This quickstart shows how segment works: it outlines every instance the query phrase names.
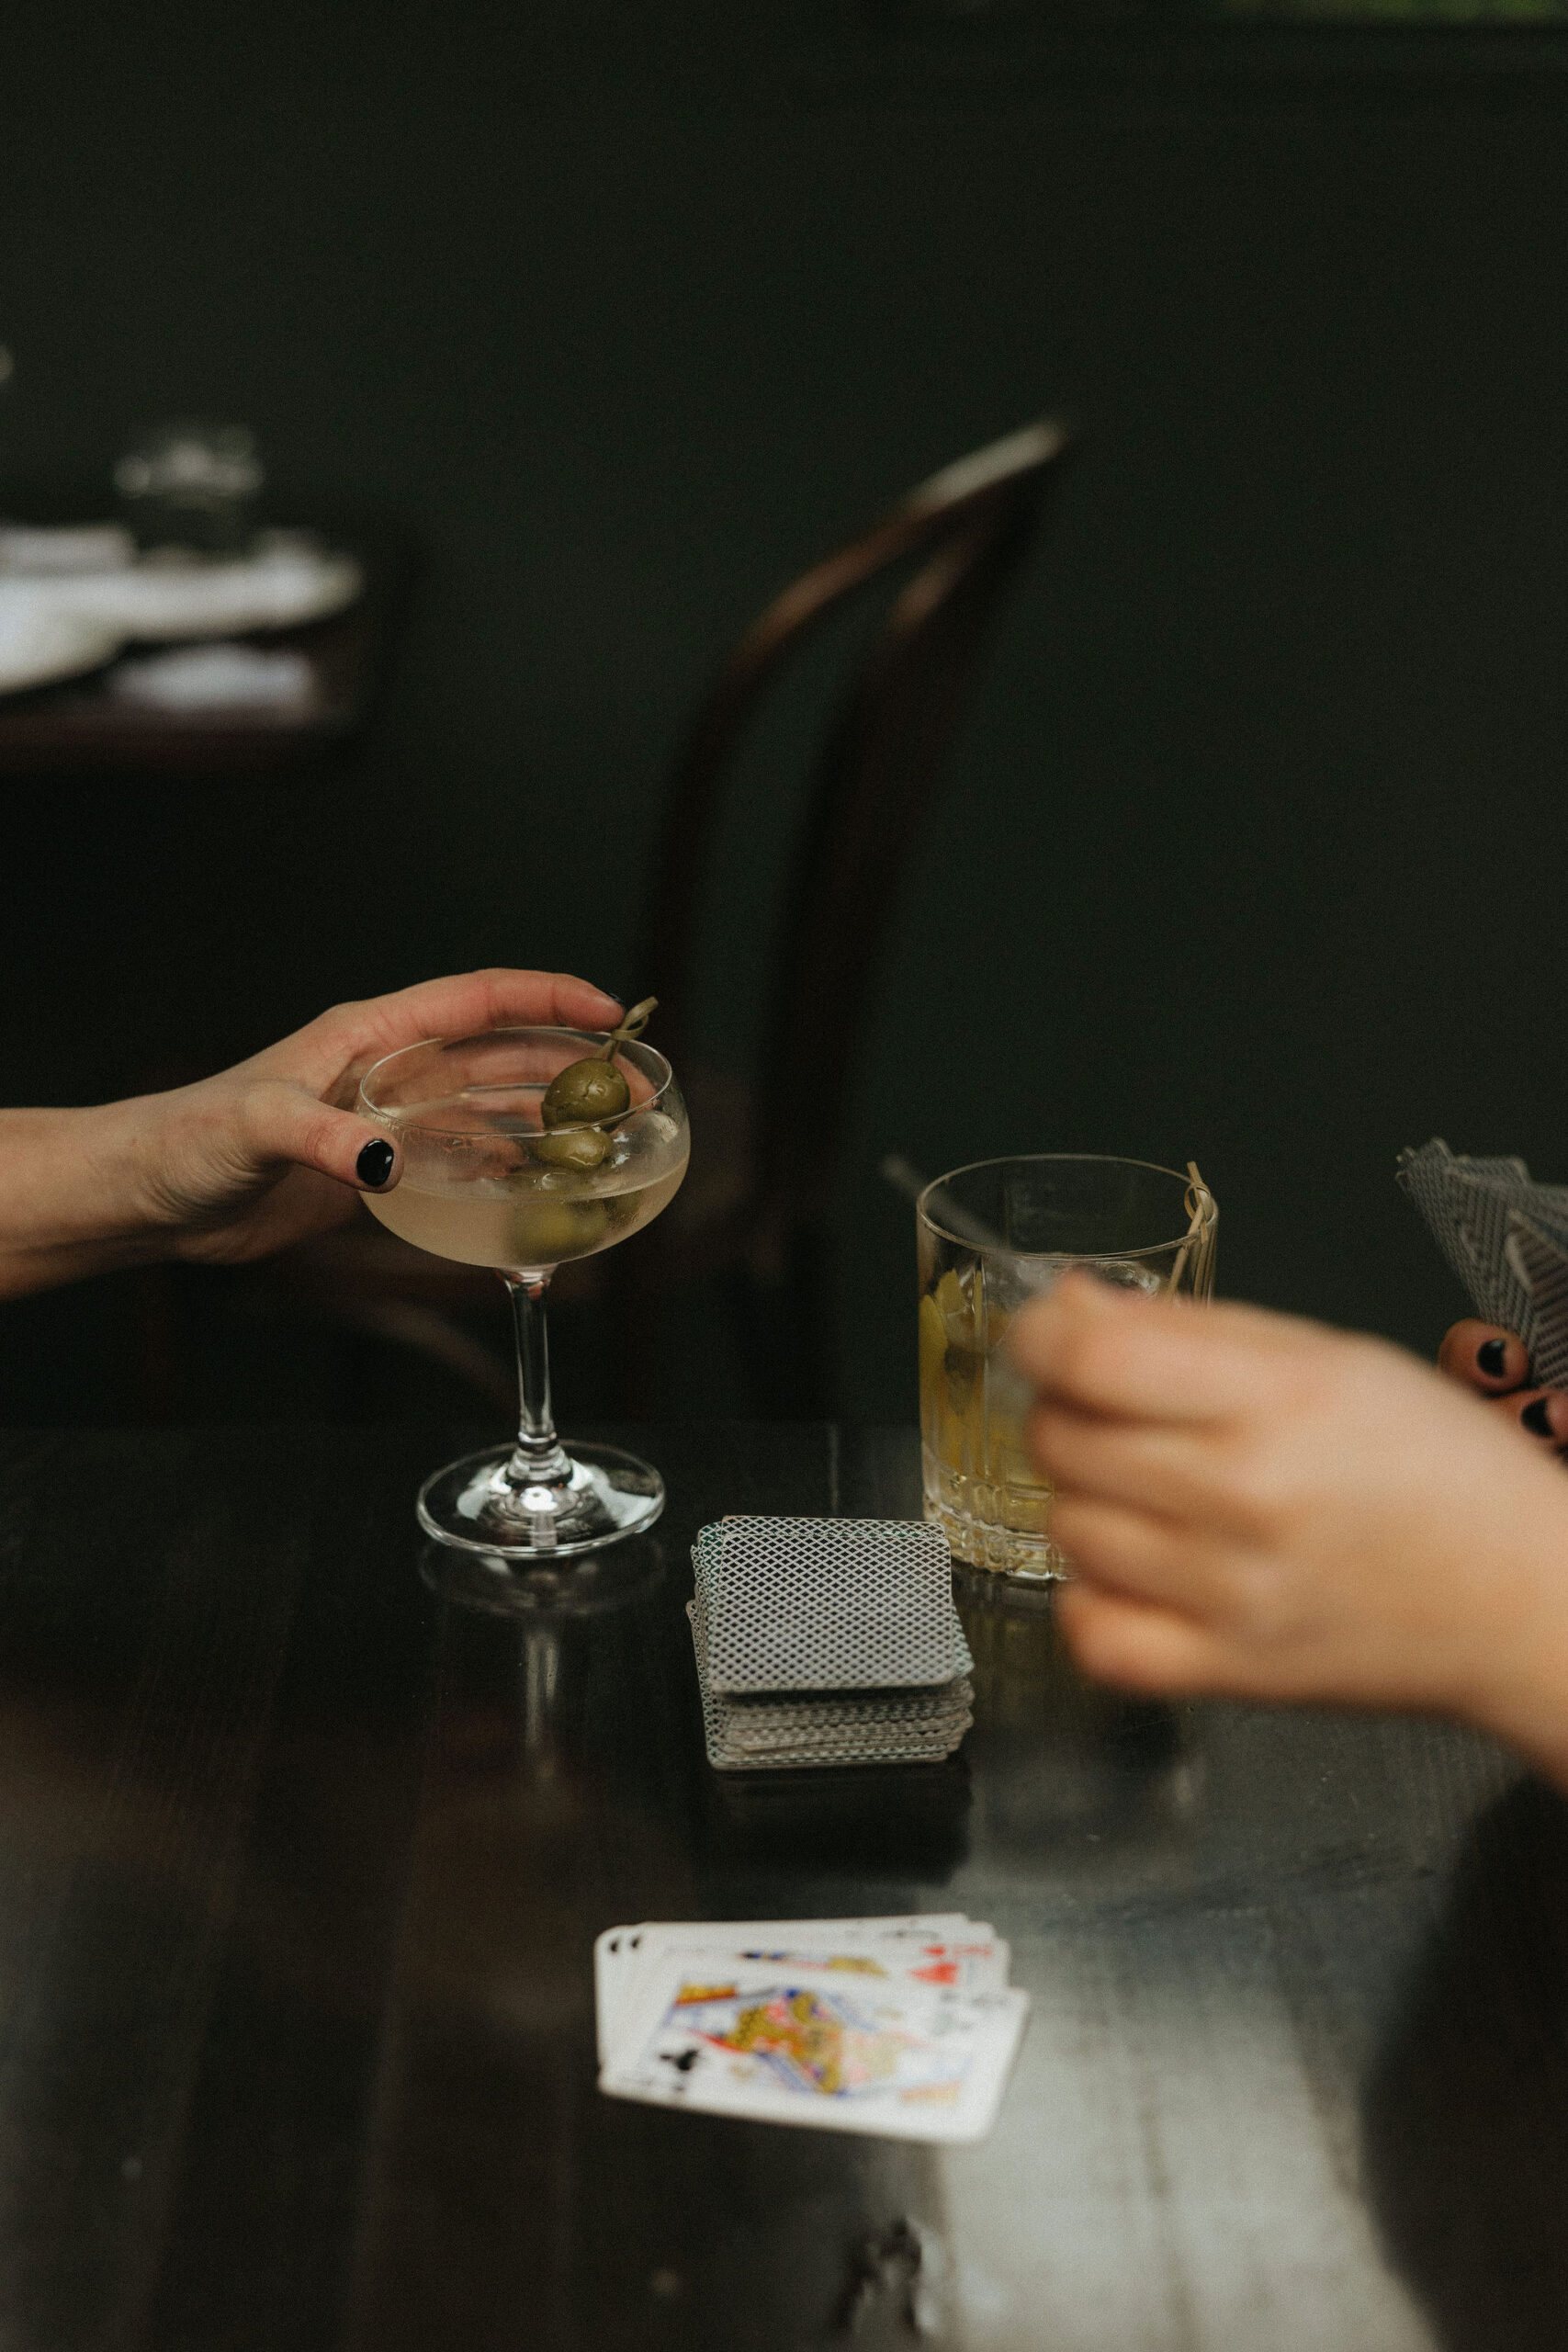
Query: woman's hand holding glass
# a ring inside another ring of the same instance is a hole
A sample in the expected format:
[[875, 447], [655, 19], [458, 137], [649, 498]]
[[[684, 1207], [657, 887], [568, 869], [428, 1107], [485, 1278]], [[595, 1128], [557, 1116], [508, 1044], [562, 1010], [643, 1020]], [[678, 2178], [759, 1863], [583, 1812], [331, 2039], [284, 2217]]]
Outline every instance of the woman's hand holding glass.
[[646, 999], [610, 1035], [561, 1024], [507, 1024], [473, 1035], [424, 1041], [378, 1058], [360, 1081], [359, 1104], [397, 1144], [402, 1181], [390, 1198], [372, 1200], [374, 1213], [403, 1238], [437, 1255], [494, 1269], [512, 1299], [521, 1407], [516, 1442], [450, 1463], [425, 1481], [417, 1500], [420, 1521], [439, 1542], [491, 1561], [553, 1562], [646, 1531], [661, 1513], [665, 1488], [653, 1466], [612, 1446], [562, 1443], [554, 1425], [544, 1298], [556, 1267], [626, 1239], [667, 1207], [686, 1173], [690, 1128], [671, 1065], [639, 1035], [658, 1001]]
[[1071, 1276], [1017, 1318], [1014, 1360], [1039, 1392], [1028, 1431], [1037, 1462], [1057, 1487], [1055, 1531], [1080, 1579], [1060, 1595], [1063, 1632], [1088, 1672], [1140, 1690], [1413, 1707], [1455, 1713], [1510, 1740], [1568, 1782], [1568, 1478], [1537, 1438], [1392, 1345], [1235, 1305], [1206, 1309], [1117, 1293], [1083, 1276]]
[[116, 1265], [170, 1257], [241, 1263], [328, 1229], [353, 1215], [357, 1193], [388, 1191], [401, 1174], [398, 1150], [383, 1131], [354, 1108], [360, 1079], [378, 1059], [424, 1038], [531, 1023], [601, 1027], [617, 1020], [621, 1007], [603, 991], [570, 976], [501, 968], [435, 980], [329, 1011], [288, 1038], [220, 1075], [177, 1090], [81, 1110], [17, 1110], [0, 1113], [0, 1295], [24, 1293]]

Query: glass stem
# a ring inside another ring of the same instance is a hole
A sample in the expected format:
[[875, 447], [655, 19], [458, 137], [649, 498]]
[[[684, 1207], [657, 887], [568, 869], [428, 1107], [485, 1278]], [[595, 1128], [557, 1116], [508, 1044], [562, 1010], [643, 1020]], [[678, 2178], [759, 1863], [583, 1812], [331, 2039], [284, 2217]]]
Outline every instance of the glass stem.
[[520, 1408], [519, 1435], [506, 1474], [508, 1484], [521, 1487], [562, 1486], [571, 1479], [571, 1464], [558, 1438], [553, 1421], [545, 1299], [549, 1279], [548, 1273], [502, 1273], [512, 1305], [517, 1360]]

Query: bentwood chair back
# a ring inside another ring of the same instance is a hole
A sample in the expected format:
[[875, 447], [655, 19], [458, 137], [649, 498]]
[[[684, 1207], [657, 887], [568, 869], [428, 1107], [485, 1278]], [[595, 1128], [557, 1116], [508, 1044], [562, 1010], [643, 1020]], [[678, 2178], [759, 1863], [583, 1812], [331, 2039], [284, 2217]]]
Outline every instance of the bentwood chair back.
[[[655, 1300], [674, 1283], [725, 1272], [740, 1320], [753, 1408], [771, 1417], [811, 1418], [831, 1408], [830, 1227], [851, 1092], [874, 973], [906, 866], [953, 743], [999, 601], [1032, 544], [1072, 436], [1062, 424], [1043, 419], [952, 464], [907, 495], [868, 530], [810, 569], [773, 602], [736, 645], [705, 699], [672, 772], [651, 884], [651, 919], [637, 989], [659, 995], [660, 1045], [690, 1080], [695, 1144], [693, 1173], [674, 1205], [605, 1273], [627, 1309], [625, 1407], [648, 1411], [659, 1404]], [[846, 601], [887, 579], [891, 599], [882, 626], [847, 685], [816, 763], [773, 958], [756, 1084], [749, 1098], [694, 1065], [687, 1050], [700, 902], [737, 754], [761, 702], [795, 652]]]

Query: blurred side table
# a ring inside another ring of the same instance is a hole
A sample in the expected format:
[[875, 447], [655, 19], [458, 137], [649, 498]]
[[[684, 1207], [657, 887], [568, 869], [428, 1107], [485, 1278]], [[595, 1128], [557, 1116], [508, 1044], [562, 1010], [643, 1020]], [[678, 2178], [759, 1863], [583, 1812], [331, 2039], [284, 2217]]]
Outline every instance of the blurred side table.
[[[168, 776], [276, 770], [354, 739], [367, 723], [380, 693], [409, 573], [407, 560], [384, 547], [359, 556], [367, 573], [367, 589], [357, 602], [339, 614], [298, 628], [276, 629], [219, 641], [303, 656], [314, 673], [315, 691], [308, 699], [279, 705], [244, 703], [184, 710], [133, 701], [115, 690], [116, 664], [59, 684], [0, 696], [0, 776], [124, 772]], [[136, 660], [152, 649], [133, 646], [119, 660]]]

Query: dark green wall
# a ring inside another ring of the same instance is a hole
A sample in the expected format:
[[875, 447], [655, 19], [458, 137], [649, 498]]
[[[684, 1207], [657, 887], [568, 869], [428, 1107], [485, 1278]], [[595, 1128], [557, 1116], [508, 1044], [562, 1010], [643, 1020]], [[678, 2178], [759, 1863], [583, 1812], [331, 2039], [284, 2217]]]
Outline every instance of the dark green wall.
[[[90, 1097], [135, 1062], [252, 1043], [336, 996], [491, 958], [566, 964], [624, 989], [660, 767], [716, 654], [770, 590], [914, 478], [1045, 407], [1070, 411], [1091, 435], [1054, 536], [1010, 614], [958, 766], [899, 915], [863, 1089], [846, 1227], [846, 1398], [852, 1410], [902, 1412], [910, 1399], [908, 1215], [873, 1173], [888, 1148], [931, 1168], [1005, 1148], [1094, 1148], [1201, 1163], [1222, 1203], [1224, 1288], [1432, 1342], [1450, 1294], [1391, 1182], [1396, 1148], [1436, 1132], [1568, 1179], [1560, 908], [1568, 549], [1568, 82], [1551, 49], [1249, 48], [881, 36], [850, 4], [785, 6], [558, 11], [287, 1], [265, 10], [64, 4], [2, 37], [0, 329], [18, 365], [0, 421], [0, 506], [92, 505], [128, 431], [171, 410], [243, 416], [262, 436], [281, 518], [366, 513], [409, 532], [424, 558], [391, 707], [353, 782], [248, 794], [75, 787], [1, 796], [7, 1090]], [[726, 899], [743, 924], [766, 844], [740, 841]]]

